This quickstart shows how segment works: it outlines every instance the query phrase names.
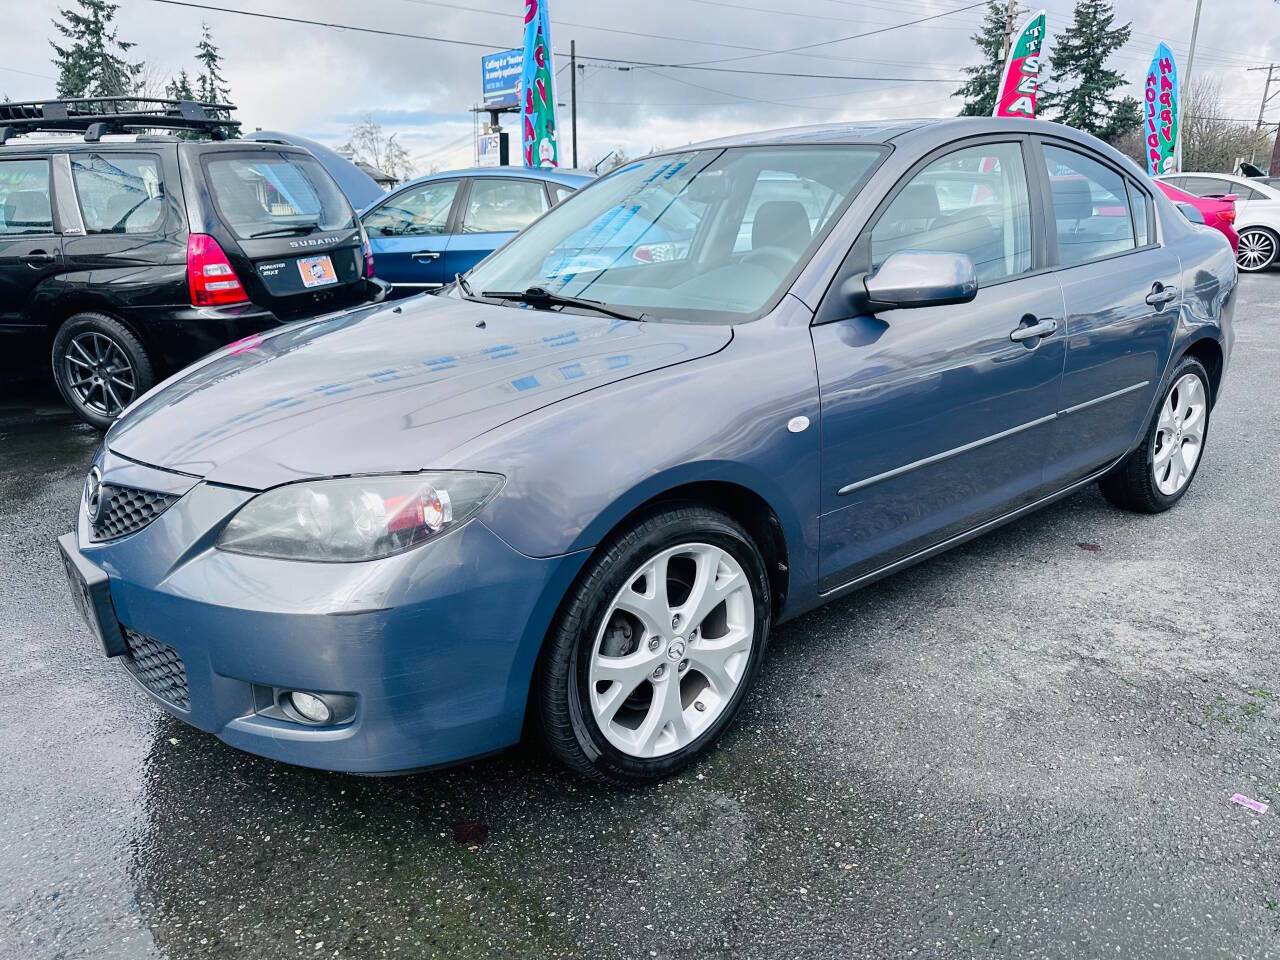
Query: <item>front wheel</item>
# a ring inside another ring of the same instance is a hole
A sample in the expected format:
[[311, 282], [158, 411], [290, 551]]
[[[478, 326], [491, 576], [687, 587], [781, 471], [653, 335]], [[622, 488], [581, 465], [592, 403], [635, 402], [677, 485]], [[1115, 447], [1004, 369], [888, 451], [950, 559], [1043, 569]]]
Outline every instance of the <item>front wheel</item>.
[[594, 780], [625, 786], [652, 783], [676, 772], [709, 750], [734, 717], [764, 655], [771, 619], [770, 595], [763, 557], [747, 533], [727, 515], [699, 506], [676, 506], [654, 511], [601, 547], [567, 597], [542, 656], [538, 689], [543, 731], [550, 750], [575, 772]]
[[1123, 464], [1100, 481], [1101, 492], [1115, 505], [1138, 512], [1156, 513], [1169, 509], [1186, 493], [1201, 461], [1208, 431], [1210, 410], [1208, 376], [1202, 364], [1193, 357], [1184, 357], [1176, 367], [1167, 390], [1153, 417], [1144, 441]]
[[1276, 263], [1280, 241], [1275, 234], [1261, 228], [1248, 228], [1240, 231], [1237, 258], [1237, 263], [1240, 270], [1248, 272], [1256, 272], [1265, 270]]

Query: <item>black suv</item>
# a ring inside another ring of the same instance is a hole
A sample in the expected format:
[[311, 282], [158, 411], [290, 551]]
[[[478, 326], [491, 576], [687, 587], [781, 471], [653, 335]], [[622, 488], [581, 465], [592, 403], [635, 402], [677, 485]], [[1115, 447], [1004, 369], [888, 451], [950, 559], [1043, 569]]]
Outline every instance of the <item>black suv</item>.
[[227, 105], [185, 101], [102, 98], [31, 103], [0, 103], [0, 336], [0, 351], [13, 357], [24, 344], [50, 351], [54, 378], [64, 398], [82, 419], [104, 430], [130, 402], [160, 379], [218, 347], [280, 323], [382, 299], [388, 286], [374, 278], [371, 249], [352, 207], [329, 174], [307, 150], [282, 143], [227, 139], [236, 130]]

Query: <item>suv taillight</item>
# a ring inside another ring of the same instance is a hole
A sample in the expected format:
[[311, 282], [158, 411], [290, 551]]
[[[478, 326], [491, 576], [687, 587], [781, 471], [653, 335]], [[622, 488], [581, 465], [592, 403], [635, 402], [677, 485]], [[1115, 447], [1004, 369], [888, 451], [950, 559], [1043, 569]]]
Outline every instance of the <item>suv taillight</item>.
[[370, 241], [362, 223], [360, 225], [360, 235], [362, 243], [364, 259], [364, 275], [366, 279], [372, 279], [374, 276], [374, 260], [373, 253]]
[[187, 243], [187, 266], [191, 303], [195, 306], [218, 306], [248, 302], [247, 294], [222, 249], [214, 237], [203, 234], [190, 234]]

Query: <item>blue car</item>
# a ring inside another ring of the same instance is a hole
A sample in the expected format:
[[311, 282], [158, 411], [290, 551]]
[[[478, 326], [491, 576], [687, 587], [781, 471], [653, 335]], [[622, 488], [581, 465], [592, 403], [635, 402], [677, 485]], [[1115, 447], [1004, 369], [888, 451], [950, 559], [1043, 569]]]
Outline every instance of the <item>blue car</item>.
[[594, 178], [592, 174], [574, 170], [509, 167], [488, 167], [437, 173], [409, 181], [361, 211], [360, 217], [373, 248], [375, 276], [392, 284], [393, 292], [402, 296], [439, 287], [467, 271], [543, 213]]
[[[604, 783], [644, 784], [672, 774], [708, 751], [742, 707], [776, 625], [1096, 482], [1117, 507], [1150, 514], [1172, 508], [1194, 482], [1231, 352], [1237, 266], [1223, 236], [1193, 227], [1133, 163], [1092, 137], [1042, 120], [962, 119], [794, 129], [687, 147], [630, 163], [570, 197], [439, 294], [306, 320], [227, 347], [149, 392], [112, 426], [92, 464], [74, 531], [59, 540], [73, 594], [103, 650], [169, 713], [246, 751], [306, 766], [362, 773], [396, 772], [456, 762], [515, 744], [531, 712], [551, 752], [576, 772]], [[670, 245], [661, 258], [626, 255], [655, 235]]]

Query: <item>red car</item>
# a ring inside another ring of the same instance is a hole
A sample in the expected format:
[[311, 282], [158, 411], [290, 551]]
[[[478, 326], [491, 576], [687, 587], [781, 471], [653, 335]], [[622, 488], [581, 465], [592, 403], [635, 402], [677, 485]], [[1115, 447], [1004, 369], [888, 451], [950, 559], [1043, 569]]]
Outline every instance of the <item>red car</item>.
[[1205, 224], [1218, 230], [1226, 236], [1234, 253], [1238, 252], [1239, 238], [1234, 228], [1236, 194], [1230, 194], [1218, 197], [1200, 197], [1187, 192], [1162, 181], [1156, 180], [1156, 184], [1170, 200], [1177, 204], [1186, 204], [1192, 206], [1202, 214]]

